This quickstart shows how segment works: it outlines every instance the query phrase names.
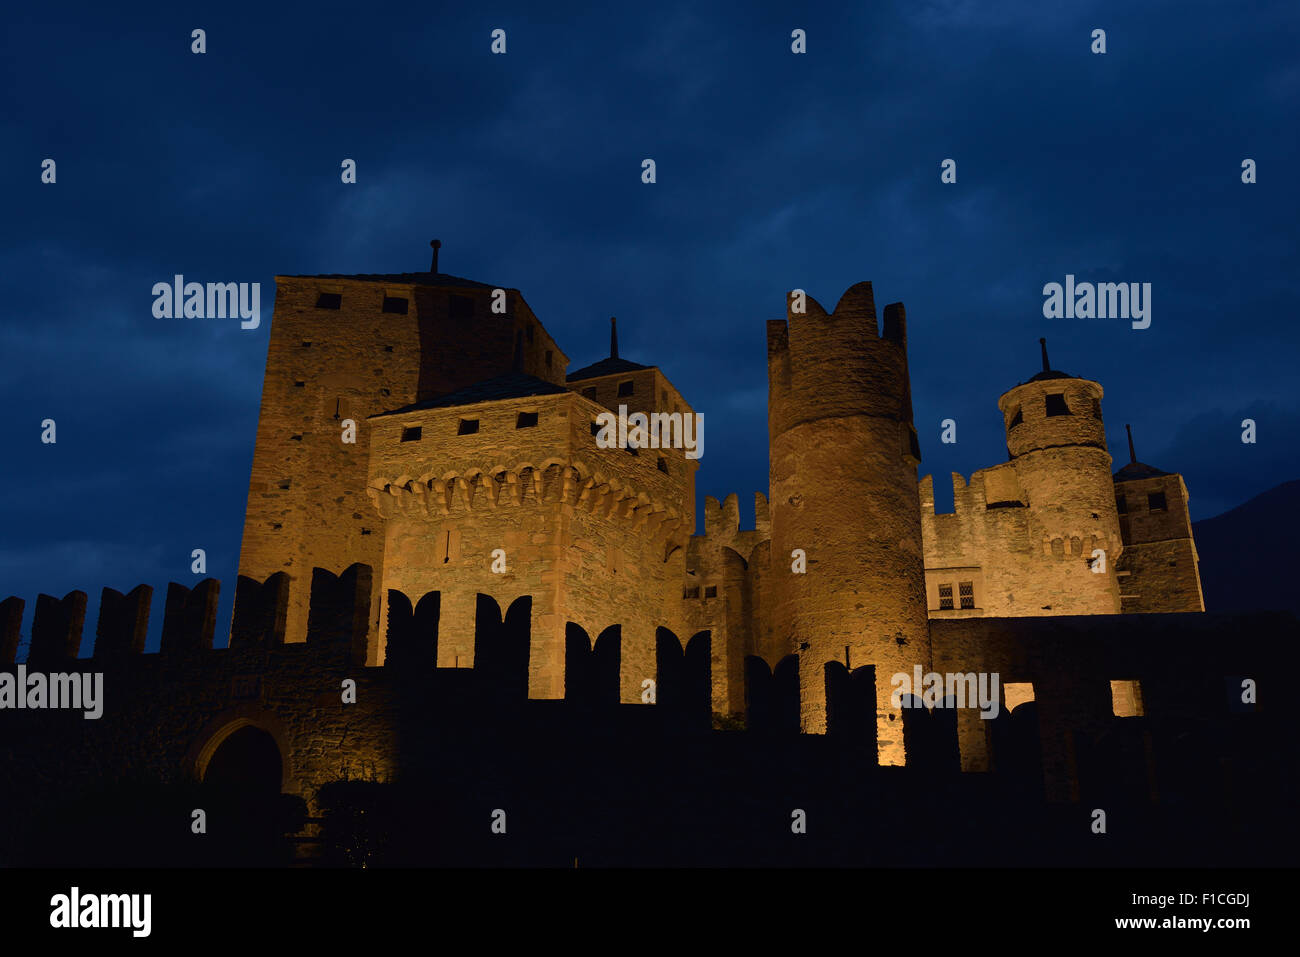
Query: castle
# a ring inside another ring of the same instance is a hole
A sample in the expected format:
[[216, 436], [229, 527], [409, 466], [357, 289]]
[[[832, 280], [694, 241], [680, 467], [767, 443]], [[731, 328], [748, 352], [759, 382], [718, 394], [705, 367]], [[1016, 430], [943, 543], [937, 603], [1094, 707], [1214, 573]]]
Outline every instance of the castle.
[[[937, 619], [1203, 611], [1183, 479], [1134, 463], [1111, 475], [1097, 382], [1050, 370], [1043, 345], [1043, 371], [1002, 395], [1009, 462], [954, 480], [956, 512], [936, 515], [930, 477], [916, 483], [920, 449], [912, 419], [904, 308], [890, 304], [879, 329], [871, 284], [854, 285], [830, 314], [803, 292], [789, 296], [787, 319], [767, 323], [772, 495], [755, 495], [756, 528], [740, 531], [737, 498], [705, 499], [704, 535], [695, 535], [695, 461], [678, 449], [598, 448], [593, 423], [606, 410], [690, 416], [695, 411], [659, 368], [620, 358], [614, 326], [609, 357], [566, 375], [568, 359], [517, 291], [438, 273], [436, 245], [428, 274], [279, 277], [239, 573], [258, 582], [283, 571], [290, 579], [284, 641], [305, 640], [310, 583], [303, 570], [368, 565], [373, 571], [365, 661], [383, 663], [388, 594], [441, 596], [436, 666], [472, 667], [476, 596], [491, 595], [503, 609], [522, 595], [533, 598], [527, 694], [540, 699], [564, 697], [566, 629], [571, 622], [593, 637], [621, 623], [619, 696], [637, 704], [656, 670], [656, 631], [709, 636], [713, 713], [737, 717], [745, 712], [745, 661], [756, 657], [775, 670], [788, 655], [798, 660], [801, 730], [826, 730], [825, 662], [869, 665], [886, 674], [931, 668], [931, 623]], [[879, 719], [882, 759], [902, 762], [902, 751], [882, 680]], [[802, 573], [791, 572], [796, 549], [807, 563]]]
[[[597, 421], [613, 409], [686, 416], [695, 411], [659, 368], [621, 358], [613, 325], [609, 357], [576, 371], [517, 290], [439, 273], [436, 242], [428, 273], [278, 276], [229, 645], [214, 648], [218, 582], [168, 586], [159, 654], [143, 655], [153, 589], [103, 590], [92, 658], [79, 660], [87, 594], [37, 598], [26, 668], [104, 672], [103, 719], [37, 710], [0, 712], [16, 733], [0, 738], [0, 797], [33, 811], [126, 780], [175, 787], [255, 778], [320, 814], [331, 785], [357, 776], [406, 783], [421, 815], [432, 793], [475, 815], [503, 789], [570, 821], [559, 861], [579, 842], [615, 861], [651, 859], [661, 842], [683, 841], [679, 860], [697, 860], [704, 832], [646, 823], [660, 808], [645, 767], [673, 782], [672, 799], [724, 807], [707, 834], [731, 833], [708, 860], [734, 862], [770, 815], [817, 799], [867, 854], [882, 853], [909, 815], [955, 828], [946, 796], [1005, 820], [1004, 835], [1038, 812], [1025, 801], [1159, 804], [1169, 847], [1185, 847], [1184, 828], [1201, 828], [1205, 804], [1227, 806], [1221, 846], [1241, 847], [1241, 826], [1285, 820], [1289, 790], [1226, 783], [1284, 774], [1272, 755], [1297, 733], [1290, 710], [1269, 706], [1274, 679], [1300, 664], [1294, 616], [1205, 613], [1183, 479], [1135, 461], [1111, 474], [1097, 382], [1051, 369], [1043, 344], [1042, 370], [1000, 396], [1009, 461], [954, 480], [955, 512], [936, 515], [931, 478], [919, 479], [903, 305], [887, 305], [879, 324], [870, 283], [853, 285], [830, 313], [798, 289], [788, 295], [786, 319], [768, 321], [770, 495], [755, 495], [756, 527], [741, 530], [737, 496], [705, 500], [702, 534], [696, 535], [695, 460], [683, 448], [601, 447]], [[992, 720], [973, 707], [912, 707], [892, 694], [891, 675], [924, 673], [1000, 676], [1001, 713]], [[14, 672], [25, 601], [0, 601], [0, 672]], [[1019, 837], [1052, 853], [1073, 847], [1074, 824], [1052, 818], [1054, 844], [1026, 824]], [[0, 834], [0, 858], [34, 834], [61, 834], [62, 820], [41, 833], [16, 824]], [[497, 845], [474, 845], [464, 860], [489, 860]], [[829, 837], [822, 850], [836, 859], [850, 845]], [[632, 832], [648, 843], [626, 852]]]

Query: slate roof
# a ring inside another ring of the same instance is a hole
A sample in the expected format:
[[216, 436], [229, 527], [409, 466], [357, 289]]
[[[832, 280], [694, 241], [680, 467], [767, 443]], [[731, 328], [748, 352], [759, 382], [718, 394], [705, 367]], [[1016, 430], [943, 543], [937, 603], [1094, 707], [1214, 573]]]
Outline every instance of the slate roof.
[[480, 382], [449, 394], [373, 415], [369, 418], [406, 413], [420, 410], [468, 405], [485, 402], [545, 395], [568, 394], [570, 390], [538, 378], [521, 373], [513, 372]]
[[1131, 462], [1114, 474], [1113, 481], [1119, 482], [1156, 477], [1172, 474], [1142, 463]]
[[566, 379], [571, 382], [581, 380], [616, 374], [647, 370], [655, 367], [645, 365], [621, 358], [606, 358], [569, 374]]
[[1037, 373], [1027, 381], [1031, 382], [1058, 379], [1076, 378], [1068, 373], [1055, 370], [1048, 370]]
[[415, 272], [410, 273], [376, 274], [335, 274], [289, 275], [284, 278], [320, 279], [324, 280], [337, 279], [428, 286], [481, 288], [485, 289], [506, 288], [443, 273]]

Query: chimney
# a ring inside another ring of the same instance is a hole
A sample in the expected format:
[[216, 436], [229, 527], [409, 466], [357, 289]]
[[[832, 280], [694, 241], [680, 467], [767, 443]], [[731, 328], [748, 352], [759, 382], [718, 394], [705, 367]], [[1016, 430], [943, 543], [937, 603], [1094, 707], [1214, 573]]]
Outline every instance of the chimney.
[[1040, 342], [1043, 372], [1051, 371], [1048, 356], [1045, 338], [1040, 338]]
[[616, 359], [619, 357], [618, 352], [618, 343], [617, 336], [616, 317], [611, 317], [610, 350], [610, 359]]
[[441, 243], [439, 239], [434, 239], [429, 243], [433, 250], [430, 272], [434, 274], [438, 274], [438, 260]]
[[1137, 464], [1134, 443], [1130, 424], [1126, 424], [1126, 429], [1128, 437], [1128, 443], [1130, 455], [1130, 460], [1132, 464]]

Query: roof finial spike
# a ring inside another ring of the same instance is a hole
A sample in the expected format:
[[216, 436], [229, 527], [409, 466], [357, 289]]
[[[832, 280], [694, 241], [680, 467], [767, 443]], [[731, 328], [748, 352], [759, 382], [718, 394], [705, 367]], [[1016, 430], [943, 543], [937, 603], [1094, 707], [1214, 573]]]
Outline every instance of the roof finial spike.
[[438, 265], [439, 251], [441, 244], [440, 239], [433, 239], [429, 242], [433, 250], [430, 272], [434, 274], [438, 274]]
[[617, 329], [616, 324], [616, 317], [611, 317], [610, 350], [610, 359], [619, 359], [618, 348]]
[[1131, 463], [1137, 464], [1133, 437], [1132, 434], [1131, 425], [1126, 424], [1126, 428], [1128, 439], [1128, 443]]
[[1043, 372], [1051, 371], [1048, 356], [1045, 338], [1040, 338], [1040, 344], [1042, 360]]

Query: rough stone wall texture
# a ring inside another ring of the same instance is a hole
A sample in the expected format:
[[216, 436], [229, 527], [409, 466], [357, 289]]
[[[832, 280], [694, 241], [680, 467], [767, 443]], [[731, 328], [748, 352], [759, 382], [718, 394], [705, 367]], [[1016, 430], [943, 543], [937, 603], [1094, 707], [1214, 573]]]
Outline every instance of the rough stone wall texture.
[[[429, 591], [440, 591], [446, 628], [439, 632], [438, 664], [471, 666], [474, 607], [478, 593], [493, 596], [503, 610], [521, 595], [531, 595], [533, 620], [530, 689], [532, 697], [555, 698], [564, 695], [564, 643], [567, 623], [579, 624], [593, 640], [609, 625], [622, 624], [622, 700], [640, 702], [642, 681], [655, 676], [655, 632], [660, 626], [671, 630], [684, 645], [691, 636], [683, 613], [684, 547], [694, 526], [693, 466], [680, 449], [600, 449], [590, 427], [602, 408], [577, 394], [567, 393], [396, 414], [373, 419], [370, 494], [386, 523], [383, 593], [395, 588], [414, 602]], [[494, 550], [505, 550], [505, 573], [493, 572]], [[421, 440], [401, 442], [402, 431], [418, 425]], [[537, 414], [536, 426], [518, 428], [520, 413]], [[460, 421], [477, 420], [477, 432], [458, 435]]]
[[[928, 619], [1117, 614], [1123, 574], [1126, 610], [1165, 611], [1199, 609], [1200, 591], [1181, 478], [1162, 479], [1171, 506], [1165, 517], [1127, 517], [1121, 534], [1096, 382], [1065, 376], [1021, 383], [1000, 398], [1011, 461], [954, 478], [955, 513], [935, 516], [931, 478], [915, 483], [919, 452], [913, 425], [902, 305], [889, 306], [879, 330], [870, 283], [853, 286], [829, 316], [815, 300], [769, 327], [770, 501], [757, 496], [755, 529], [740, 531], [737, 496], [705, 502], [704, 535], [694, 536], [694, 460], [678, 449], [598, 450], [589, 425], [601, 410], [694, 413], [673, 384], [653, 366], [568, 381], [566, 358], [516, 290], [506, 290], [507, 314], [492, 313], [493, 289], [440, 276], [436, 285], [389, 282], [381, 277], [279, 277], [239, 574], [260, 583], [279, 571], [289, 575], [284, 634], [290, 644], [306, 638], [313, 567], [337, 574], [357, 562], [374, 569], [365, 642], [367, 663], [382, 663], [389, 589], [415, 602], [436, 591], [442, 611], [436, 660], [441, 667], [472, 667], [478, 595], [493, 597], [501, 613], [525, 595], [531, 600], [530, 694], [541, 699], [563, 697], [566, 626], [577, 623], [593, 640], [611, 625], [621, 625], [620, 698], [639, 703], [643, 679], [657, 675], [656, 632], [667, 628], [684, 647], [695, 634], [710, 633], [713, 711], [733, 717], [746, 710], [745, 658], [761, 657], [769, 669], [797, 654], [804, 731], [826, 730], [825, 663], [877, 667], [879, 752], [888, 763], [904, 761], [901, 724], [888, 699], [888, 676], [930, 663]], [[392, 412], [515, 370], [569, 389], [567, 394]], [[795, 548], [807, 551], [807, 574], [790, 571]], [[1100, 547], [1108, 556], [1105, 574], [1092, 573], [1092, 553]], [[384, 312], [385, 296], [407, 301], [407, 314]], [[939, 585], [952, 585], [954, 609], [940, 609]], [[975, 608], [961, 609], [960, 585], [971, 582]], [[344, 418], [356, 423], [356, 444], [340, 441]], [[340, 296], [340, 309], [316, 308], [322, 292]], [[505, 549], [506, 572], [494, 574], [492, 552]], [[520, 412], [538, 414], [537, 426], [516, 429]], [[460, 435], [460, 420], [476, 419], [478, 431]], [[416, 426], [422, 438], [403, 443], [402, 431]], [[1048, 414], [1058, 395], [1066, 414]]]
[[[325, 634], [276, 649], [248, 645], [234, 649], [210, 649], [210, 617], [195, 616], [181, 634], [174, 625], [166, 654], [141, 654], [136, 647], [104, 656], [96, 641], [96, 654], [89, 659], [66, 655], [27, 665], [55, 673], [103, 672], [102, 718], [87, 721], [79, 710], [25, 710], [6, 713], [11, 732], [3, 777], [33, 801], [62, 800], [78, 793], [100, 793], [117, 784], [151, 781], [163, 784], [202, 779], [207, 762], [227, 735], [251, 723], [274, 738], [283, 762], [282, 790], [302, 796], [313, 810], [316, 791], [323, 783], [351, 776], [392, 777], [396, 753], [392, 733], [392, 694], [380, 669], [368, 669], [356, 662], [347, 643]], [[365, 621], [365, 588], [358, 603], [345, 588], [343, 603], [326, 606], [329, 619], [348, 620], [356, 613]], [[341, 684], [346, 677], [358, 682], [357, 704], [344, 705]], [[149, 620], [147, 602], [122, 619], [120, 628]], [[215, 594], [216, 582], [204, 582], [204, 591]]]
[[[564, 382], [567, 388], [616, 413], [620, 405], [626, 406], [629, 415], [635, 412], [693, 413], [690, 405], [658, 368], [650, 368]], [[627, 393], [627, 383], [631, 383], [631, 391]]]
[[[1125, 511], [1119, 518], [1126, 551], [1119, 564], [1124, 613], [1168, 613], [1206, 610], [1199, 575], [1199, 561], [1190, 520], [1187, 491], [1181, 475], [1177, 473], [1115, 483], [1115, 495], [1124, 497]], [[1164, 496], [1164, 507], [1153, 497]]]
[[767, 548], [756, 554], [770, 536], [765, 496], [756, 493], [756, 529], [740, 530], [738, 497], [733, 493], [720, 503], [712, 496], [705, 498], [704, 515], [705, 535], [691, 537], [686, 559], [686, 583], [683, 588], [683, 601], [691, 633], [706, 630], [711, 632], [713, 701], [713, 712], [735, 718], [745, 714], [745, 657], [765, 654], [759, 643], [760, 623], [764, 620], [758, 606], [761, 589], [759, 577], [766, 566]]
[[[383, 530], [365, 499], [369, 445], [367, 416], [446, 393], [518, 368], [561, 385], [566, 358], [538, 323], [516, 290], [506, 290], [507, 315], [491, 313], [491, 289], [454, 286], [426, 286], [347, 279], [277, 276], [277, 287], [238, 573], [260, 581], [281, 570], [292, 576], [286, 632], [288, 642], [304, 641], [310, 587], [302, 572], [319, 566], [338, 573], [356, 561], [375, 567], [375, 588], [380, 587], [383, 552]], [[407, 314], [383, 312], [385, 296], [407, 300]], [[322, 292], [340, 295], [340, 309], [316, 308]], [[343, 443], [343, 419], [355, 422], [356, 443]], [[376, 660], [380, 621], [371, 621], [371, 659]], [[371, 605], [377, 615], [381, 607], [377, 590]], [[451, 313], [469, 303], [467, 315]]]
[[[830, 315], [809, 296], [805, 314], [796, 314], [793, 295], [788, 303], [786, 320], [768, 322], [771, 541], [773, 626], [799, 657], [803, 731], [822, 734], [826, 728], [825, 663], [849, 658], [851, 668], [874, 664], [878, 676], [911, 671], [915, 663], [929, 671], [930, 652], [916, 467], [919, 458], [912, 421], [904, 313], [900, 303], [887, 307], [883, 333], [878, 328], [871, 284], [862, 282], [848, 289]], [[902, 764], [905, 760], [900, 722], [890, 701], [888, 682], [877, 682], [878, 745], [881, 763]], [[797, 548], [807, 552], [807, 574], [788, 573], [791, 554]]]
[[1122, 597], [1124, 613], [1147, 614], [1205, 610], [1198, 572], [1197, 556], [1194, 545], [1190, 539], [1127, 546], [1119, 567], [1121, 576], [1127, 571], [1128, 576], [1121, 578], [1125, 591]]
[[[1118, 567], [1123, 549], [1100, 408], [1102, 389], [1096, 382], [1072, 378], [1055, 378], [1018, 385], [998, 400], [1007, 427], [1010, 462], [974, 473], [968, 486], [960, 475], [953, 474], [955, 512], [935, 515], [932, 479], [927, 475], [920, 488], [926, 557], [928, 606], [932, 617], [1019, 616], [1119, 613]], [[975, 609], [962, 611], [957, 587], [965, 580], [975, 582]], [[939, 584], [952, 585], [955, 610], [940, 609]], [[1048, 415], [1048, 396], [1061, 396], [1068, 414]], [[1094, 551], [1105, 551], [1105, 572], [1094, 572]]]

